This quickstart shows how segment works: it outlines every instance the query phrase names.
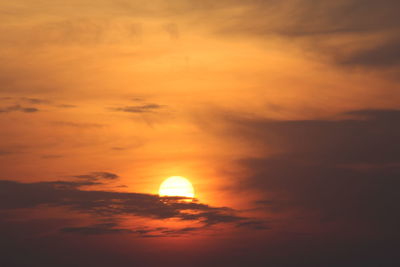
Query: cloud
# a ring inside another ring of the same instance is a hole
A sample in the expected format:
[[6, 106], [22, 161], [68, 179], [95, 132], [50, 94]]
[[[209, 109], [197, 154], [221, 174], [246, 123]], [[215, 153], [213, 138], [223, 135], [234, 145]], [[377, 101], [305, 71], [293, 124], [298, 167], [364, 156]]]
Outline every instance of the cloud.
[[192, 15], [206, 16], [209, 29], [220, 36], [233, 37], [239, 36], [247, 38], [257, 38], [270, 42], [277, 37], [319, 55], [322, 59], [327, 57], [335, 63], [342, 65], [380, 68], [384, 67], [397, 66], [400, 61], [398, 46], [398, 37], [400, 30], [400, 23], [397, 17], [400, 4], [397, 0], [378, 1], [374, 0], [340, 0], [336, 1], [322, 0], [317, 1], [307, 0], [280, 0], [246, 1], [228, 0], [215, 4], [205, 1], [203, 6], [213, 9], [213, 13], [206, 12], [199, 6], [193, 5], [186, 10], [193, 11]]
[[160, 109], [164, 107], [164, 106], [156, 104], [143, 104], [145, 105], [128, 106], [120, 108], [115, 108], [112, 110], [118, 111], [130, 113], [150, 113]]
[[34, 107], [24, 107], [20, 105], [11, 105], [13, 106], [9, 106], [0, 108], [0, 113], [5, 113], [17, 111], [27, 113], [34, 113], [39, 111], [39, 109]]
[[28, 147], [29, 149], [29, 146], [21, 144], [15, 143], [10, 143], [6, 144], [2, 145], [4, 146], [0, 146], [0, 156], [5, 155], [3, 156], [12, 155], [23, 154]]
[[[51, 100], [46, 99], [42, 98], [26, 97], [15, 97], [8, 96], [4, 97], [0, 97], [0, 99], [4, 102], [9, 104], [10, 105], [4, 107], [0, 107], [0, 113], [12, 112], [17, 111], [28, 113], [39, 112], [37, 111], [42, 111], [42, 107], [49, 107], [66, 108], [70, 108], [75, 107], [74, 105], [62, 104], [57, 103]], [[29, 105], [33, 105], [38, 106], [41, 108], [26, 106]]]
[[[125, 42], [129, 42], [132, 44], [137, 44], [143, 34], [142, 25], [133, 20], [123, 22], [115, 20], [113, 16], [102, 17], [92, 16], [85, 16], [81, 18], [73, 18], [63, 13], [64, 18], [49, 19], [27, 25], [21, 24], [14, 27], [7, 25], [0, 29], [0, 31], [7, 32], [13, 29], [13, 35], [6, 39], [1, 40], [5, 45], [24, 46], [28, 44], [32, 46], [55, 46], [59, 45], [66, 46], [78, 45], [85, 46], [104, 44], [119, 44]], [[98, 10], [98, 9], [91, 9], [92, 12]]]
[[153, 234], [148, 236], [155, 236], [159, 237], [164, 235], [165, 236], [178, 236], [186, 234], [192, 234], [197, 231], [200, 231], [204, 229], [204, 227], [183, 227], [185, 228], [175, 229], [162, 229], [161, 234]]
[[56, 106], [60, 108], [74, 108], [78, 107], [78, 106], [70, 104], [57, 104]]
[[43, 99], [27, 97], [22, 97], [20, 98], [23, 102], [24, 101], [28, 103], [35, 104], [48, 104], [52, 102], [46, 99]]
[[345, 54], [341, 55], [337, 58], [338, 63], [345, 65], [361, 66], [368, 67], [397, 67], [400, 63], [400, 40], [398, 39], [392, 38], [382, 43], [372, 47], [368, 47], [359, 49], [349, 54]]
[[303, 221], [307, 226], [328, 223], [343, 224], [357, 232], [361, 227], [368, 229], [380, 228], [379, 232], [383, 237], [395, 232], [400, 221], [400, 217], [396, 211], [400, 198], [397, 190], [400, 186], [400, 146], [398, 140], [400, 133], [400, 110], [357, 110], [341, 114], [337, 118], [322, 120], [271, 120], [259, 118], [228, 118], [227, 134], [235, 133], [237, 137], [261, 148], [265, 156], [243, 158], [236, 163], [247, 169], [247, 178], [240, 180], [240, 188], [244, 190], [254, 190], [264, 196], [258, 203], [265, 211], [275, 214], [292, 214], [289, 220], [298, 222]]
[[128, 149], [124, 147], [123, 147], [112, 147], [111, 150], [119, 151], [123, 151]]
[[19, 97], [21, 98], [15, 98], [13, 99], [28, 103], [33, 104], [41, 105], [46, 106], [51, 106], [59, 108], [71, 108], [78, 107], [75, 105], [59, 103], [55, 102], [56, 101], [41, 98], [23, 97]]
[[41, 158], [44, 159], [56, 159], [64, 157], [64, 155], [58, 154], [45, 154], [47, 155], [42, 155]]
[[[263, 39], [268, 42], [277, 37], [301, 46], [308, 51], [315, 53], [324, 58], [328, 56], [333, 62], [347, 66], [358, 66], [379, 68], [398, 65], [399, 59], [397, 47], [400, 24], [397, 15], [400, 6], [397, 0], [339, 0], [335, 1], [323, 0], [271, 0], [253, 1], [225, 0], [216, 2], [207, 0], [200, 3], [186, 0], [169, 1], [159, 0], [150, 6], [141, 1], [128, 2], [122, 0], [105, 7], [99, 7], [89, 12], [89, 16], [77, 19], [69, 19], [70, 14], [62, 14], [66, 19], [49, 20], [41, 22], [29, 27], [22, 25], [14, 27], [7, 25], [2, 30], [5, 36], [8, 32], [14, 33], [3, 40], [4, 45], [27, 45], [31, 46], [60, 45], [65, 46], [78, 44], [83, 45], [138, 43], [138, 38], [143, 35], [142, 25], [132, 21], [121, 22], [113, 16], [103, 16], [97, 17], [94, 13], [112, 10], [119, 14], [125, 14], [130, 18], [140, 17], [151, 19], [156, 17], [166, 20], [162, 26], [172, 39], [177, 39], [181, 34], [179, 23], [190, 23], [193, 28], [200, 26], [219, 36], [226, 37], [234, 37], [239, 36]], [[168, 21], [171, 17], [176, 18], [177, 23]], [[48, 12], [56, 14], [61, 11], [57, 9]], [[77, 4], [76, 8], [87, 10], [82, 6]]]
[[132, 234], [140, 237], [149, 238], [159, 237], [174, 236], [179, 236], [192, 233], [198, 231], [203, 230], [205, 227], [187, 227], [175, 229], [169, 229], [164, 227], [148, 228], [131, 229], [123, 228], [118, 228], [118, 223], [112, 222], [108, 222], [106, 223], [102, 223], [91, 225], [79, 227], [66, 227], [61, 229], [62, 234], [63, 233], [77, 234], [84, 235], [93, 235], [116, 234]]
[[0, 156], [4, 155], [8, 155], [16, 153], [15, 151], [6, 150], [0, 149]]
[[86, 235], [93, 235], [106, 234], [127, 233], [131, 233], [135, 232], [129, 229], [117, 228], [115, 228], [119, 225], [115, 223], [103, 223], [101, 224], [97, 224], [89, 226], [81, 227], [69, 227], [63, 228], [62, 227], [61, 232], [68, 233], [74, 233]]
[[83, 128], [100, 128], [105, 126], [106, 125], [95, 123], [89, 123], [79, 122], [61, 121], [55, 121], [51, 122], [53, 125], [66, 127]]
[[[116, 175], [109, 173], [95, 173], [90, 175], [78, 177], [88, 179], [84, 181], [73, 182], [65, 181], [28, 183], [0, 180], [0, 210], [28, 209], [45, 205], [52, 207], [66, 207], [74, 211], [93, 216], [102, 220], [115, 220], [127, 216], [137, 216], [152, 219], [164, 220], [165, 219], [176, 219], [185, 222], [193, 222], [200, 223], [207, 227], [217, 224], [226, 223], [234, 225], [253, 220], [237, 215], [235, 210], [224, 207], [213, 207], [202, 203], [181, 201], [183, 199], [178, 197], [162, 198], [155, 195], [136, 193], [130, 193], [103, 191], [85, 190], [80, 190], [80, 187], [100, 184], [96, 180], [105, 179], [114, 179]], [[97, 224], [93, 225], [80, 227], [64, 227], [62, 231], [65, 232], [87, 234], [118, 233], [132, 233], [141, 234], [131, 229], [120, 228], [115, 224]], [[157, 235], [166, 234], [171, 234], [162, 232]], [[186, 232], [190, 230], [179, 230], [182, 232]]]
[[301, 159], [304, 161], [326, 162], [328, 161], [334, 164], [379, 163], [392, 163], [400, 161], [400, 145], [396, 140], [400, 133], [400, 125], [397, 123], [400, 118], [400, 110], [358, 110], [339, 115], [349, 117], [344, 119], [320, 120], [275, 120], [251, 118], [241, 118], [239, 117], [228, 119], [228, 123], [235, 127], [235, 132], [237, 136], [244, 136], [260, 144], [280, 153], [286, 157], [290, 157], [294, 159]]
[[73, 177], [92, 181], [105, 180], [115, 180], [119, 178], [120, 177], [116, 174], [108, 172], [91, 172], [93, 173], [82, 175], [78, 175]]

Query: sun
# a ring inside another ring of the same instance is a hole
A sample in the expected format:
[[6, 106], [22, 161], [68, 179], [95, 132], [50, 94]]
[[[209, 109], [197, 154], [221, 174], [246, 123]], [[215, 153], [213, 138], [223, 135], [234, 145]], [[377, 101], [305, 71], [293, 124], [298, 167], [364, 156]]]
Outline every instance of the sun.
[[162, 196], [176, 196], [183, 197], [194, 198], [195, 194], [194, 193], [194, 189], [190, 181], [184, 177], [178, 176], [172, 176], [163, 181], [159, 189], [159, 195]]

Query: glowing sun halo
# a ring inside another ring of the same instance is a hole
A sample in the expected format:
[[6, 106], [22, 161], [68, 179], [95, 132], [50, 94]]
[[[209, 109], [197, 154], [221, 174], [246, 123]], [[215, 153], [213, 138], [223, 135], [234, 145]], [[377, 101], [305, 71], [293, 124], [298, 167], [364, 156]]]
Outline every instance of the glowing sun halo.
[[162, 182], [159, 189], [159, 195], [162, 196], [174, 196], [185, 197], [194, 198], [194, 189], [190, 181], [187, 179], [183, 177], [179, 176], [172, 176]]

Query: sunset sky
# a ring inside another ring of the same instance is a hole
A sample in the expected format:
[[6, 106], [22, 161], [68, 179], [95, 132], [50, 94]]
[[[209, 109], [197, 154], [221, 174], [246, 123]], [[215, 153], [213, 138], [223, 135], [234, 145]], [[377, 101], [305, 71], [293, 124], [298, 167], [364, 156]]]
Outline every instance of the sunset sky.
[[[395, 0], [54, 0], [1, 0], [0, 9], [0, 267], [26, 267], [239, 266], [372, 266], [400, 266], [399, 244], [400, 162], [400, 2]], [[191, 181], [196, 199], [158, 196], [160, 184], [170, 176], [182, 176]]]

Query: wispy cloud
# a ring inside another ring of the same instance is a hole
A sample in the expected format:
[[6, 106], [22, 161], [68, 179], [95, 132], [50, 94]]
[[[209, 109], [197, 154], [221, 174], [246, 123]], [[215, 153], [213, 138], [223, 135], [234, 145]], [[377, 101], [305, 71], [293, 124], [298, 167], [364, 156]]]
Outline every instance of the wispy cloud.
[[34, 107], [26, 107], [19, 105], [14, 105], [10, 106], [2, 107], [0, 109], [0, 113], [4, 113], [13, 112], [17, 111], [27, 113], [34, 113], [39, 111], [39, 109]]
[[131, 113], [150, 113], [161, 109], [165, 107], [163, 105], [153, 104], [143, 104], [145, 105], [127, 106], [119, 108], [114, 108], [111, 110], [124, 112]]
[[100, 128], [105, 126], [104, 124], [85, 122], [81, 122], [63, 121], [54, 121], [50, 123], [56, 126], [68, 127], [79, 128]]
[[[41, 111], [47, 107], [65, 108], [69, 108], [76, 107], [73, 105], [65, 104], [61, 104], [51, 100], [43, 98], [27, 97], [19, 97], [5, 96], [0, 98], [0, 100], [5, 103], [3, 107], [0, 107], [0, 113], [12, 112], [17, 111], [28, 113], [31, 113]], [[29, 106], [34, 104], [34, 107]]]
[[119, 178], [120, 177], [116, 174], [108, 172], [93, 172], [89, 174], [80, 175], [72, 176], [81, 179], [92, 180], [90, 181], [107, 180], [115, 180]]

